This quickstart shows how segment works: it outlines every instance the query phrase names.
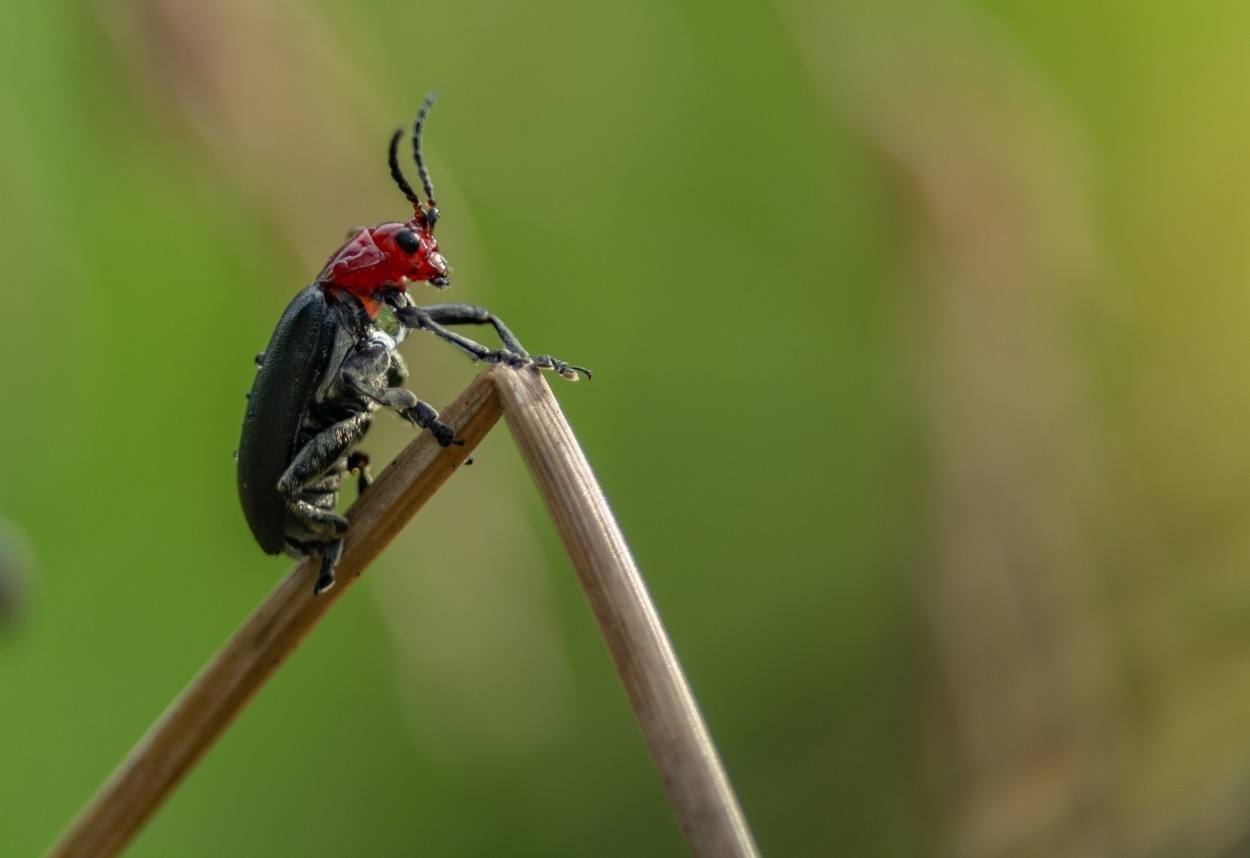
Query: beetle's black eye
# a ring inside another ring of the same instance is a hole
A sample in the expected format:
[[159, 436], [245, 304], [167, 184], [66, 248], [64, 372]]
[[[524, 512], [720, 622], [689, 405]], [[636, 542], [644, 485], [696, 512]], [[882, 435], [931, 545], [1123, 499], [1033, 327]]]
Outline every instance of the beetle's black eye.
[[409, 254], [414, 254], [420, 249], [420, 241], [417, 236], [413, 231], [406, 229], [399, 229], [394, 235], [395, 242], [402, 250]]

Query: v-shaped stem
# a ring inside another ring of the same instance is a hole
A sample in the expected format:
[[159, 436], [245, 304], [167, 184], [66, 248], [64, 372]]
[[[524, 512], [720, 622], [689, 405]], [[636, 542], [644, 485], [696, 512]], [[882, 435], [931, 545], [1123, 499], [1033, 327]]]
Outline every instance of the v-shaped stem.
[[352, 523], [336, 573], [336, 588], [316, 597], [311, 592], [319, 561], [316, 556], [294, 567], [162, 715], [51, 848], [47, 858], [102, 858], [119, 854], [163, 801], [332, 605], [476, 447], [504, 414], [556, 523], [601, 628], [691, 851], [695, 856], [754, 856], [758, 854], [739, 806], [648, 593], [598, 483], [543, 377], [536, 371], [494, 367], [480, 374], [440, 416], [455, 427], [465, 446], [442, 447], [425, 431], [398, 455], [347, 514]]

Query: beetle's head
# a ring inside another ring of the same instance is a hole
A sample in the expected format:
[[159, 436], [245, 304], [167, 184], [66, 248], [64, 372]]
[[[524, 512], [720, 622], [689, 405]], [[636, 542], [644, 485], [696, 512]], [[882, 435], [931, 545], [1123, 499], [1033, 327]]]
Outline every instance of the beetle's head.
[[404, 130], [398, 129], [391, 138], [389, 149], [389, 164], [392, 177], [413, 207], [414, 216], [406, 222], [388, 222], [373, 228], [360, 228], [352, 231], [346, 244], [331, 257], [317, 281], [325, 290], [351, 294], [361, 301], [373, 317], [389, 294], [405, 291], [410, 281], [426, 281], [440, 289], [450, 285], [450, 268], [439, 251], [433, 232], [439, 216], [431, 180], [423, 158], [421, 143], [424, 122], [435, 99], [431, 95], [426, 98], [415, 120], [412, 137], [412, 151], [427, 201], [423, 203], [405, 177], [398, 163], [398, 145]]

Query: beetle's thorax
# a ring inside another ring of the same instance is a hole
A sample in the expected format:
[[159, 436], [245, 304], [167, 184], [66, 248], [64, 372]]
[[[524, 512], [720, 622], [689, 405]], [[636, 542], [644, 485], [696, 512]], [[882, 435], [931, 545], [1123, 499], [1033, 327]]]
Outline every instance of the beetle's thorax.
[[415, 217], [406, 222], [390, 222], [356, 232], [329, 260], [316, 281], [322, 289], [341, 301], [353, 295], [373, 318], [389, 295], [405, 292], [410, 281], [426, 281], [441, 288], [448, 285], [449, 267], [439, 251], [436, 239], [423, 219]]

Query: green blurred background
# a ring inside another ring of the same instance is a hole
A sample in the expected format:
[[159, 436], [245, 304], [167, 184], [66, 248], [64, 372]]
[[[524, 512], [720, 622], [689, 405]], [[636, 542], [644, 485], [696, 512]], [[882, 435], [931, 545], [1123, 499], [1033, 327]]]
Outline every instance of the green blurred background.
[[[779, 856], [1234, 856], [1250, 851], [1250, 391], [1250, 50], [1250, 6], [1242, 2], [820, 2], [457, 3], [74, 1], [0, 4], [0, 235], [5, 540], [33, 555], [19, 614], [0, 633], [0, 856], [38, 854], [290, 564], [258, 551], [237, 509], [232, 458], [256, 354], [291, 295], [314, 276], [349, 227], [405, 216], [384, 164], [387, 135], [437, 88], [427, 142], [455, 284], [447, 298], [488, 304], [533, 348], [593, 367], [592, 384], [553, 384], [612, 500], [687, 669], [764, 853]], [[580, 590], [511, 441], [501, 427], [276, 676], [136, 840], [129, 855], [681, 855], [684, 847]], [[450, 348], [416, 335], [404, 345], [416, 393], [442, 405], [476, 370]], [[387, 417], [367, 445], [384, 462], [412, 433]]]

